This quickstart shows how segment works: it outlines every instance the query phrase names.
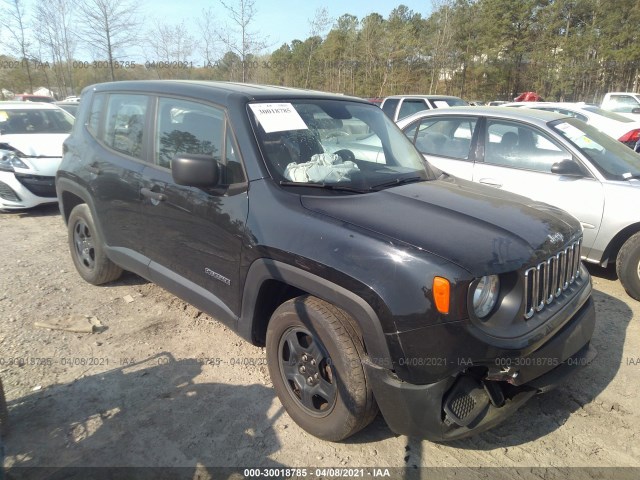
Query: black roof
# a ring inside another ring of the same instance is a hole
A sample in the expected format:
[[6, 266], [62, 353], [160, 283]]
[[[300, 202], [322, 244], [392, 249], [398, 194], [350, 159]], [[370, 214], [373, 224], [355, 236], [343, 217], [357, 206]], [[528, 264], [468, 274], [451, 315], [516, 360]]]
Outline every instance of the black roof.
[[121, 91], [179, 95], [207, 99], [216, 103], [226, 104], [232, 101], [244, 100], [246, 102], [257, 100], [289, 100], [297, 98], [332, 99], [338, 99], [356, 101], [363, 103], [369, 103], [360, 98], [311, 90], [293, 88], [278, 86], [228, 82], [179, 80], [141, 80], [139, 81], [122, 81], [97, 84], [86, 87], [85, 91], [89, 90], [114, 92]]

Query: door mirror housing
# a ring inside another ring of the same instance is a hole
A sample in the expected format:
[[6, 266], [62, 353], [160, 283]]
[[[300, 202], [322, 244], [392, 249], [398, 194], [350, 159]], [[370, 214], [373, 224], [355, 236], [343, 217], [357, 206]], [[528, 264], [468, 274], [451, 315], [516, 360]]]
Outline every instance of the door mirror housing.
[[640, 114], [640, 107], [636, 107], [631, 110], [631, 113], [636, 114]]
[[578, 163], [571, 159], [565, 159], [552, 165], [551, 170], [552, 173], [560, 175], [580, 177], [584, 176], [584, 172]]
[[171, 169], [173, 178], [176, 183], [180, 185], [204, 188], [213, 188], [219, 185], [219, 172], [220, 170], [218, 161], [209, 155], [193, 154], [181, 154], [173, 159], [171, 163]]

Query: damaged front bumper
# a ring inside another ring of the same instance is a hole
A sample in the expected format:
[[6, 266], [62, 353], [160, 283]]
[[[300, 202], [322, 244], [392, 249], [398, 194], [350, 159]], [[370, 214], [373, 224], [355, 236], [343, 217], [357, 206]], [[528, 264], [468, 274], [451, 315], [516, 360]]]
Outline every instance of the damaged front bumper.
[[395, 433], [438, 441], [447, 441], [463, 438], [492, 428], [507, 418], [534, 395], [548, 391], [564, 381], [566, 377], [590, 363], [596, 355], [595, 349], [589, 344], [595, 325], [595, 310], [593, 301], [590, 297], [571, 320], [562, 329], [536, 350], [526, 355], [518, 356], [511, 351], [503, 358], [498, 356], [492, 366], [475, 366], [431, 384], [419, 385], [403, 382], [389, 370], [367, 362], [365, 367], [378, 404], [388, 425]]

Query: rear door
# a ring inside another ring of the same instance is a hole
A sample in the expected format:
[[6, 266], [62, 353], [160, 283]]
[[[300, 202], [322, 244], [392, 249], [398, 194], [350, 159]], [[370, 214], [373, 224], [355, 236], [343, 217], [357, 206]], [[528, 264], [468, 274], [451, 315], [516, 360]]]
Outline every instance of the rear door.
[[[209, 312], [217, 312], [219, 319], [225, 321], [238, 313], [240, 308], [239, 267], [248, 209], [247, 182], [235, 141], [223, 109], [193, 101], [168, 97], [158, 97], [153, 132], [153, 164], [144, 169], [142, 210], [146, 227], [145, 255], [151, 260], [149, 267], [152, 280], [188, 300], [196, 306]], [[179, 185], [174, 182], [170, 169], [172, 159], [179, 154], [205, 155], [220, 162], [221, 187], [215, 188], [198, 188]]]
[[601, 183], [584, 168], [584, 176], [579, 177], [560, 175], [551, 172], [551, 165], [562, 160], [570, 159], [580, 164], [567, 149], [549, 135], [534, 127], [516, 122], [494, 119], [487, 119], [483, 137], [484, 157], [475, 163], [473, 174], [473, 181], [512, 192], [556, 206], [569, 212], [582, 223], [584, 230], [584, 254], [592, 246], [600, 226], [604, 205], [604, 193]]
[[144, 274], [144, 265], [131, 263], [131, 258], [135, 256], [143, 242], [141, 224], [140, 195], [141, 175], [148, 152], [145, 145], [144, 123], [149, 106], [150, 98], [146, 95], [123, 93], [104, 94], [100, 93], [93, 96], [86, 128], [99, 145], [95, 147], [91, 146], [86, 151], [92, 156], [85, 161], [89, 186], [97, 216], [105, 242], [110, 248], [109, 257], [129, 270]]

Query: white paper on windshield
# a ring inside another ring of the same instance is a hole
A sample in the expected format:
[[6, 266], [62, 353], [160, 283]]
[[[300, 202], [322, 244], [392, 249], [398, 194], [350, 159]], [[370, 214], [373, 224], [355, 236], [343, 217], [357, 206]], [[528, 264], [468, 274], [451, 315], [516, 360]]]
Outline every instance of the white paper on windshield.
[[556, 128], [562, 132], [564, 136], [572, 141], [580, 147], [585, 148], [595, 148], [600, 150], [604, 149], [601, 146], [586, 136], [584, 132], [574, 126], [567, 123], [561, 123], [556, 125]]
[[289, 103], [263, 103], [259, 104], [248, 104], [266, 133], [278, 132], [292, 130], [306, 130], [308, 127], [293, 106]]
[[444, 108], [449, 107], [449, 105], [446, 101], [440, 100], [434, 100], [433, 102], [437, 109], [438, 108]]

